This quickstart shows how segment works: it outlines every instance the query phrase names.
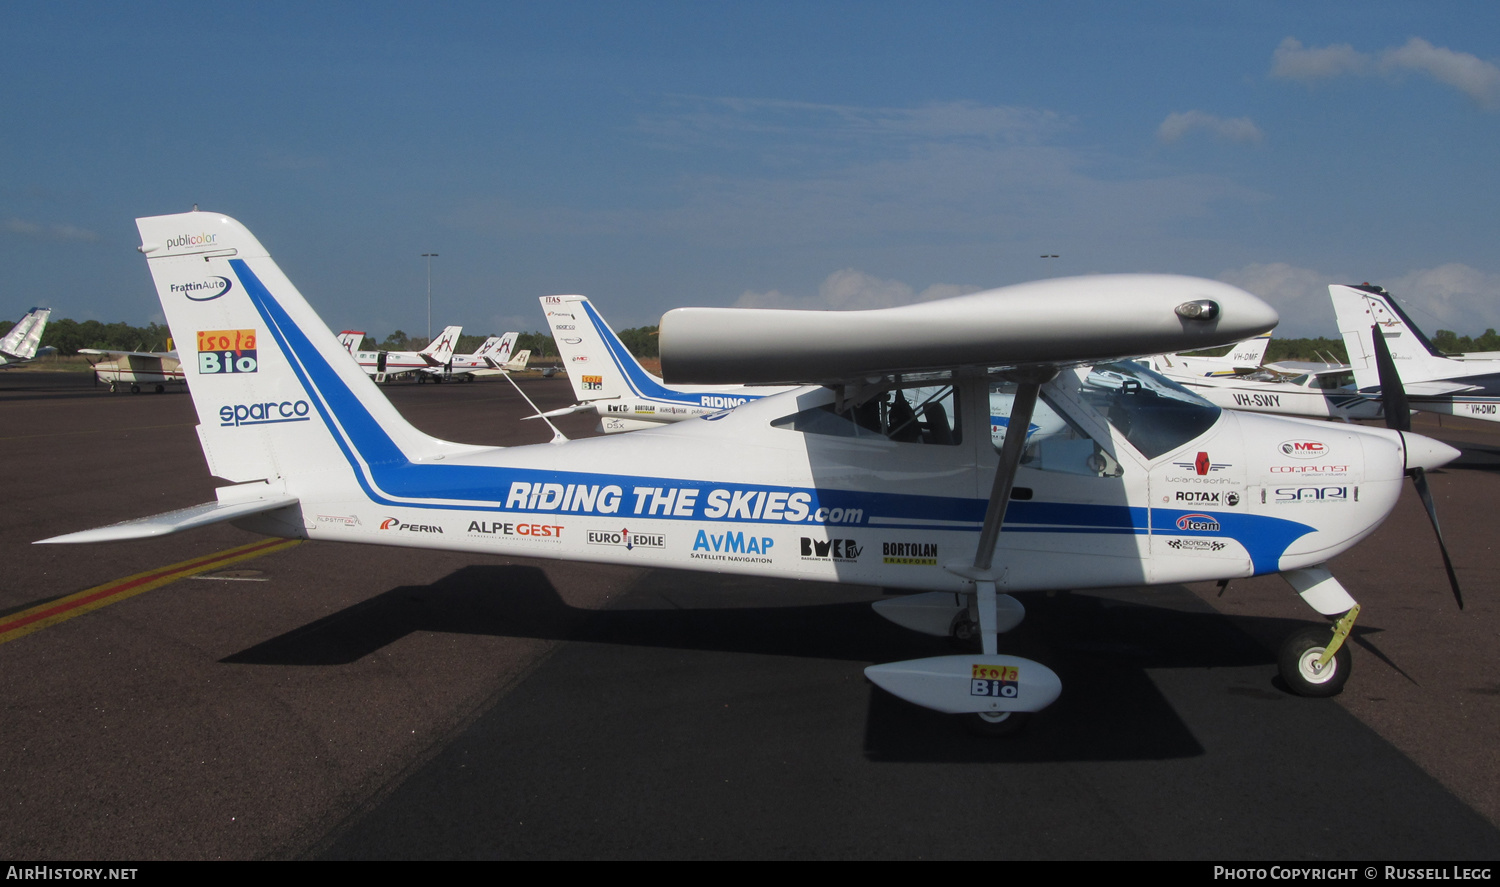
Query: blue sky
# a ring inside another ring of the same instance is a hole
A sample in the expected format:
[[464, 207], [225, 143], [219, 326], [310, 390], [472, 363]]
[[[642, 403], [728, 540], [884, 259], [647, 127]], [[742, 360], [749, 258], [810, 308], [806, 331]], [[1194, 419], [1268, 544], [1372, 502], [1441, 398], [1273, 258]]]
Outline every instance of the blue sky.
[[199, 206], [236, 217], [254, 231], [333, 329], [427, 331], [425, 252], [433, 252], [433, 327], [462, 322], [471, 334], [542, 328], [538, 295], [584, 292], [617, 328], [650, 323], [680, 305], [875, 307], [1060, 275], [1136, 271], [1194, 274], [1234, 282], [1278, 305], [1284, 335], [1336, 335], [1326, 284], [1377, 281], [1410, 305], [1419, 324], [1471, 333], [1500, 325], [1500, 263], [1495, 256], [1500, 139], [1500, 3], [1295, 3], [813, 3], [741, 3], [8, 4], [0, 42], [0, 272], [8, 317], [41, 303], [66, 316], [141, 323], [160, 318], [132, 219]]

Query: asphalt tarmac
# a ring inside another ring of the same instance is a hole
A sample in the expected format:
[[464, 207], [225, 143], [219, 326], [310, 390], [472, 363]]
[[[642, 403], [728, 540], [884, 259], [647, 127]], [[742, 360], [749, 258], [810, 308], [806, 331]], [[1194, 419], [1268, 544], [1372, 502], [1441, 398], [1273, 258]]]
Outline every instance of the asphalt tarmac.
[[[1020, 736], [1000, 741], [969, 736], [948, 718], [893, 700], [862, 680], [866, 664], [953, 652], [946, 642], [902, 631], [869, 610], [881, 589], [306, 542], [151, 587], [116, 582], [263, 539], [225, 525], [146, 542], [90, 546], [31, 546], [33, 540], [213, 499], [186, 394], [107, 395], [82, 374], [0, 373], [0, 438], [6, 507], [0, 514], [0, 855], [10, 860], [324, 858], [883, 858], [1299, 860], [1492, 860], [1500, 857], [1500, 616], [1496, 607], [1495, 503], [1500, 500], [1500, 425], [1419, 417], [1416, 429], [1462, 447], [1465, 458], [1430, 478], [1467, 604], [1455, 606], [1421, 505], [1409, 494], [1380, 530], [1333, 564], [1361, 605], [1351, 682], [1337, 700], [1304, 700], [1281, 689], [1273, 658], [1283, 636], [1315, 618], [1279, 577], [1233, 582], [1221, 598], [1212, 585], [1024, 595], [1028, 618], [1006, 644], [1056, 669], [1065, 693]], [[387, 386], [388, 397], [422, 430], [464, 442], [512, 445], [548, 439], [508, 383]], [[5, 619], [75, 605], [78, 593], [98, 588], [104, 605], [17, 637], [4, 634]], [[572, 402], [565, 379], [521, 383], [543, 409]], [[569, 435], [589, 434], [590, 418], [560, 420]]]

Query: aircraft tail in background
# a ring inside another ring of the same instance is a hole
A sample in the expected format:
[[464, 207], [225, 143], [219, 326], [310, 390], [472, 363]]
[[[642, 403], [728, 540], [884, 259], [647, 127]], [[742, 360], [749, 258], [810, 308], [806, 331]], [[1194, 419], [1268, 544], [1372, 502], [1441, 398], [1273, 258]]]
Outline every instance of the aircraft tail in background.
[[365, 335], [363, 331], [355, 331], [347, 330], [339, 333], [337, 337], [339, 342], [351, 356], [357, 357], [359, 349]]
[[1363, 285], [1330, 285], [1329, 290], [1340, 331], [1346, 345], [1358, 388], [1366, 389], [1379, 387], [1380, 383], [1375, 361], [1372, 327], [1379, 327], [1402, 381], [1409, 384], [1495, 372], [1494, 368], [1485, 368], [1480, 361], [1457, 361], [1444, 356], [1412, 321], [1396, 301], [1381, 286]]
[[1251, 371], [1261, 366], [1270, 340], [1270, 333], [1236, 343], [1224, 356], [1211, 357], [1175, 354], [1156, 355], [1151, 358], [1152, 368], [1159, 372], [1177, 376], [1232, 376]]
[[497, 369], [502, 368], [511, 361], [515, 344], [519, 336], [518, 332], [511, 331], [501, 336], [492, 336], [477, 350], [473, 353], [472, 357], [482, 360], [487, 366]]
[[19, 320], [0, 340], [0, 365], [30, 361], [36, 357], [40, 346], [40, 340], [50, 317], [51, 309], [33, 307], [30, 311]]
[[540, 300], [563, 365], [579, 402], [586, 403], [601, 400], [618, 400], [644, 396], [647, 391], [662, 388], [662, 380], [648, 373], [594, 310], [586, 297], [579, 295], [542, 296]]
[[430, 366], [444, 366], [451, 360], [462, 331], [462, 326], [448, 326], [437, 337], [418, 353], [427, 361]]

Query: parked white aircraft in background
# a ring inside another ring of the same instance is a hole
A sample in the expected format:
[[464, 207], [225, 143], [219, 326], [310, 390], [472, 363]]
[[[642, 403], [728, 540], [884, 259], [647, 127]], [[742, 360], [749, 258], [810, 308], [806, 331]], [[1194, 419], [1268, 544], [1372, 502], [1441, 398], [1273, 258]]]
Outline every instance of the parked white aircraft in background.
[[1345, 365], [1322, 365], [1317, 368], [1291, 373], [1272, 367], [1261, 368], [1270, 335], [1240, 342], [1223, 357], [1199, 357], [1171, 354], [1154, 356], [1140, 361], [1215, 405], [1230, 409], [1314, 418], [1350, 420], [1380, 418], [1382, 409], [1378, 396], [1363, 395], [1356, 389], [1351, 368]]
[[444, 368], [426, 368], [423, 372], [448, 379], [460, 379], [471, 382], [475, 377], [525, 370], [530, 357], [530, 350], [512, 353], [520, 333], [512, 331], [500, 336], [493, 336], [487, 339], [471, 354], [464, 355], [454, 354]]
[[583, 295], [541, 296], [541, 305], [578, 401], [574, 406], [545, 413], [537, 418], [550, 418], [593, 409], [600, 416], [599, 431], [613, 433], [655, 427], [717, 412], [790, 389], [785, 386], [699, 385], [671, 386], [645, 370]]
[[1211, 357], [1171, 353], [1151, 356], [1148, 365], [1157, 372], [1180, 381], [1185, 377], [1229, 377], [1251, 373], [1260, 368], [1271, 336], [1266, 334], [1237, 343], [1223, 356]]
[[1372, 329], [1378, 328], [1405, 390], [1406, 399], [1412, 409], [1500, 422], [1500, 360], [1488, 360], [1476, 354], [1461, 360], [1449, 358], [1439, 351], [1383, 288], [1369, 284], [1329, 286], [1330, 295], [1359, 389], [1379, 398], [1382, 387]]
[[[245, 330], [261, 337], [257, 364], [250, 372], [210, 373], [186, 364], [209, 472], [231, 482], [205, 505], [45, 541], [94, 542], [151, 537], [224, 521], [279, 536], [853, 583], [917, 591], [876, 604], [879, 614], [915, 631], [978, 638], [982, 652], [873, 665], [864, 672], [875, 684], [917, 705], [969, 716], [976, 727], [1004, 730], [1058, 698], [1061, 680], [1043, 664], [998, 652], [999, 636], [1024, 618], [1022, 603], [1004, 592], [1222, 580], [1280, 572], [1317, 613], [1339, 619], [1296, 632], [1283, 648], [1278, 667], [1289, 687], [1315, 697], [1336, 694], [1350, 673], [1346, 638], [1359, 609], [1326, 563], [1370, 534], [1393, 508], [1408, 469], [1416, 479], [1459, 454], [1435, 440], [1387, 429], [1328, 425], [1220, 410], [1128, 360], [1090, 370], [1075, 366], [1126, 356], [1205, 348], [1267, 330], [1278, 320], [1273, 309], [1250, 294], [1216, 281], [1160, 275], [1109, 275], [1054, 279], [897, 308], [850, 312], [678, 308], [662, 318], [661, 353], [666, 378], [698, 384], [818, 382], [693, 421], [628, 434], [506, 449], [435, 440], [411, 426], [356, 366], [253, 235], [231, 217], [197, 212], [138, 220], [142, 246], [170, 327], [181, 336], [204, 330]], [[1067, 419], [1054, 434], [1007, 435], [998, 450], [983, 429], [998, 390], [1010, 398], [1012, 423], [1027, 426], [1038, 402]], [[947, 420], [910, 439], [889, 415], [896, 394], [938, 388]], [[202, 300], [204, 280], [238, 283]]]
[[[79, 349], [78, 353], [90, 360], [96, 381], [107, 383], [112, 394], [127, 385], [131, 393], [140, 393], [144, 385], [153, 386], [156, 393], [163, 393], [167, 383], [184, 383], [186, 377], [173, 341], [169, 338], [167, 352], [141, 352], [98, 349]], [[254, 360], [255, 344], [252, 335], [248, 342], [236, 334], [243, 331], [201, 331], [198, 336], [198, 359], [214, 362], [221, 369], [204, 372], [234, 372], [235, 360]]]
[[[358, 349], [364, 338], [364, 332], [347, 330], [339, 334], [338, 341], [364, 371], [378, 382], [383, 382], [407, 373], [445, 367], [451, 359], [462, 330], [462, 326], [448, 326], [425, 348], [417, 352], [377, 351], [363, 351]], [[430, 377], [442, 382], [442, 376], [429, 377], [426, 373], [418, 375], [418, 381], [425, 381]]]
[[1169, 377], [1213, 404], [1230, 409], [1323, 419], [1377, 419], [1383, 414], [1378, 394], [1364, 394], [1355, 388], [1353, 371], [1347, 366], [1334, 366], [1293, 376], [1269, 371], [1238, 377]]
[[0, 369], [12, 368], [34, 360], [41, 350], [40, 341], [47, 323], [50, 317], [51, 309], [32, 307], [0, 340]]

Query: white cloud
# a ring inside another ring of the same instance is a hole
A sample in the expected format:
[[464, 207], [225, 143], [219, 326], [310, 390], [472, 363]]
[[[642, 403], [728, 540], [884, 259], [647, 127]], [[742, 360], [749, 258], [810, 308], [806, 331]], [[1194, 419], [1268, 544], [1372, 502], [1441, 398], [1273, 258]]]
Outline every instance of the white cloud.
[[61, 241], [96, 241], [100, 238], [96, 232], [64, 224], [41, 224], [12, 217], [4, 222], [3, 227], [7, 232], [38, 238]]
[[1257, 263], [1226, 271], [1218, 275], [1219, 280], [1232, 284], [1260, 297], [1277, 309], [1282, 319], [1273, 335], [1291, 338], [1326, 336], [1333, 339], [1339, 336], [1327, 290], [1328, 284], [1351, 282], [1348, 275], [1295, 267], [1285, 263]]
[[1450, 263], [1428, 269], [1416, 270], [1380, 283], [1403, 303], [1416, 309], [1412, 320], [1426, 332], [1432, 333], [1438, 328], [1450, 329], [1462, 335], [1478, 335], [1488, 328], [1500, 328], [1500, 274], [1486, 272], [1458, 263]]
[[1310, 82], [1344, 76], [1369, 76], [1377, 72], [1394, 73], [1417, 72], [1461, 91], [1486, 110], [1500, 109], [1500, 68], [1471, 54], [1436, 46], [1419, 37], [1413, 37], [1402, 47], [1383, 50], [1377, 54], [1359, 52], [1346, 43], [1320, 48], [1308, 48], [1292, 37], [1286, 37], [1273, 53], [1270, 77]]
[[1435, 46], [1423, 39], [1414, 37], [1399, 49], [1388, 50], [1382, 54], [1382, 68], [1419, 71], [1466, 94], [1484, 109], [1492, 110], [1500, 107], [1500, 68], [1473, 55]]
[[1326, 79], [1350, 74], [1356, 75], [1368, 72], [1372, 66], [1371, 59], [1348, 44], [1342, 44], [1319, 48], [1307, 48], [1294, 37], [1286, 37], [1273, 53], [1271, 77], [1307, 81]]
[[815, 295], [798, 296], [775, 290], [764, 292], [745, 291], [732, 307], [843, 310], [884, 308], [949, 297], [980, 291], [981, 287], [955, 284], [933, 284], [919, 293], [908, 284], [895, 280], [886, 280], [849, 268], [834, 272], [825, 279]]
[[1194, 130], [1204, 131], [1221, 140], [1243, 143], [1263, 141], [1263, 132], [1248, 118], [1223, 118], [1196, 110], [1185, 112], [1175, 112], [1168, 115], [1158, 129], [1158, 139], [1164, 143], [1176, 142]]
[[1220, 273], [1217, 279], [1238, 286], [1264, 299], [1280, 312], [1282, 319], [1274, 335], [1293, 338], [1322, 336], [1337, 339], [1338, 332], [1327, 289], [1330, 284], [1378, 283], [1411, 310], [1415, 323], [1430, 335], [1440, 328], [1453, 330], [1462, 335], [1478, 335], [1488, 328], [1500, 328], [1500, 275], [1455, 263], [1412, 271], [1393, 277], [1370, 281], [1359, 275], [1302, 268], [1283, 263], [1251, 264]]

